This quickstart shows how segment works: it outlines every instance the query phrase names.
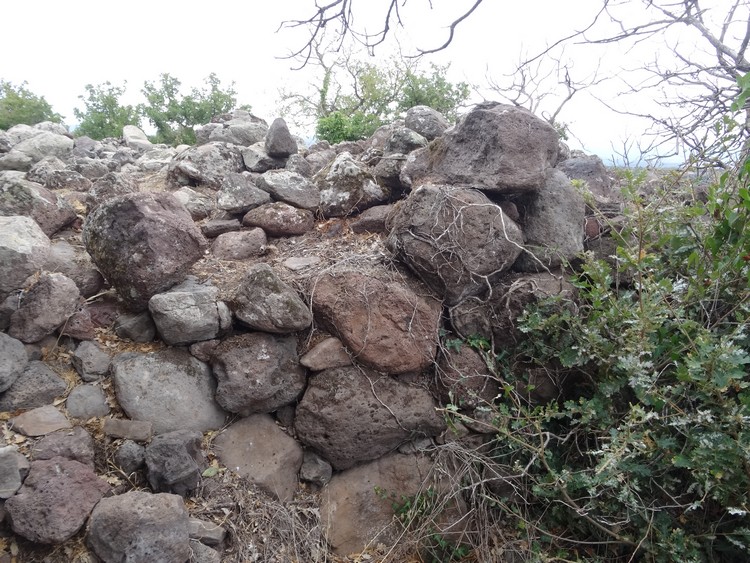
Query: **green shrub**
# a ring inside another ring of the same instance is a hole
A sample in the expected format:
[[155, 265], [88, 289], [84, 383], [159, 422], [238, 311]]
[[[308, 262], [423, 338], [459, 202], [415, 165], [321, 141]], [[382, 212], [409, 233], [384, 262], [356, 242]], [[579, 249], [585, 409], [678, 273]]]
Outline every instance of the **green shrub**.
[[378, 127], [382, 125], [381, 119], [374, 115], [367, 115], [362, 112], [356, 112], [349, 114], [340, 111], [336, 111], [327, 116], [319, 118], [316, 130], [316, 135], [318, 139], [327, 141], [333, 144], [345, 141], [355, 141], [365, 139], [372, 135]]
[[33, 125], [45, 121], [50, 121], [58, 123], [62, 121], [62, 117], [53, 111], [50, 105], [43, 96], [37, 96], [26, 88], [26, 81], [17, 87], [5, 80], [0, 80], [0, 130], [6, 130], [15, 125], [20, 124]]

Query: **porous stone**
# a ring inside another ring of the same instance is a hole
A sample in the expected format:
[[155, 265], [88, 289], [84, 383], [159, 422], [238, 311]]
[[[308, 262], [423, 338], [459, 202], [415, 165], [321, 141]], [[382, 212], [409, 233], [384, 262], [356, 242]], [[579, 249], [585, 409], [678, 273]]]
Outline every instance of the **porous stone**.
[[25, 348], [22, 342], [0, 331], [0, 358], [4, 358], [0, 365], [0, 392], [6, 391], [17, 379], [22, 374], [28, 363], [28, 356]]
[[93, 385], [81, 385], [74, 388], [67, 397], [66, 406], [69, 416], [81, 419], [88, 419], [94, 417], [102, 417], [110, 413], [110, 408], [107, 403], [105, 395], [100, 387]]
[[145, 460], [148, 480], [151, 487], [155, 492], [164, 492], [177, 494], [184, 497], [198, 486], [205, 463], [201, 447], [202, 435], [198, 432], [180, 430], [155, 436], [149, 445], [145, 448]]
[[55, 273], [43, 273], [25, 295], [18, 309], [12, 314], [8, 333], [15, 338], [27, 343], [37, 342], [51, 333], [60, 326], [75, 312], [79, 305], [80, 294], [75, 282], [63, 274]]
[[13, 430], [27, 436], [42, 436], [58, 430], [70, 428], [71, 425], [65, 416], [52, 405], [46, 405], [25, 412], [11, 419]]
[[75, 428], [60, 430], [46, 435], [33, 446], [31, 451], [32, 459], [37, 460], [48, 460], [58, 457], [76, 461], [94, 468], [94, 439], [83, 427], [73, 427]]
[[311, 211], [296, 208], [283, 202], [275, 202], [250, 210], [242, 219], [243, 226], [250, 227], [260, 227], [270, 236], [278, 237], [287, 236], [300, 236], [314, 228], [314, 217]]
[[63, 395], [67, 389], [67, 383], [44, 363], [40, 361], [31, 361], [26, 366], [24, 370], [9, 388], [0, 397], [0, 411], [13, 411], [21, 409], [30, 409], [51, 404], [55, 398]]
[[82, 379], [87, 382], [96, 381], [100, 379], [108, 374], [111, 361], [110, 355], [97, 343], [93, 341], [84, 341], [79, 344], [71, 356], [71, 362]]
[[11, 292], [22, 287], [28, 277], [43, 267], [49, 256], [51, 243], [48, 237], [35, 221], [29, 217], [21, 216], [0, 216], [0, 297], [4, 297]]
[[217, 236], [212, 244], [211, 249], [212, 254], [218, 259], [223, 260], [244, 260], [255, 257], [261, 256], [267, 243], [267, 238], [265, 232], [260, 228], [252, 228], [248, 230], [222, 233]]

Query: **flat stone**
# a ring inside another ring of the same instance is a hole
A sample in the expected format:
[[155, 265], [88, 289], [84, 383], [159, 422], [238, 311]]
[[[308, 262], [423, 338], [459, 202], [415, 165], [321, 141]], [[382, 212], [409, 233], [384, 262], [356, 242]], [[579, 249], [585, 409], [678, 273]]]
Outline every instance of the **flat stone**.
[[300, 364], [313, 371], [321, 371], [325, 369], [348, 366], [353, 364], [351, 357], [340, 340], [334, 337], [330, 337], [320, 342], [300, 358]]
[[74, 388], [70, 393], [66, 401], [66, 405], [69, 416], [81, 419], [88, 419], [94, 417], [103, 417], [110, 413], [110, 408], [107, 404], [105, 395], [100, 387], [93, 385], [81, 385]]
[[72, 427], [68, 419], [52, 405], [47, 405], [26, 412], [10, 420], [13, 430], [27, 436], [42, 436], [58, 430]]
[[106, 435], [116, 438], [124, 438], [141, 442], [146, 442], [151, 439], [153, 431], [153, 424], [149, 421], [139, 421], [123, 419], [105, 419], [103, 427], [103, 430]]
[[191, 518], [189, 522], [189, 528], [190, 538], [198, 540], [207, 545], [218, 545], [222, 543], [226, 536], [226, 530], [222, 527], [212, 522], [193, 518]]

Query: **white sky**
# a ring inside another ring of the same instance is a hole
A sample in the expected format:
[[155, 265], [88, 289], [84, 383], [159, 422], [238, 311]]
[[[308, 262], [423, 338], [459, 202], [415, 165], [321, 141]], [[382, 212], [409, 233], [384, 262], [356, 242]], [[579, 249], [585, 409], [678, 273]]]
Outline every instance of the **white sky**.
[[[239, 103], [250, 103], [255, 114], [269, 121], [278, 115], [279, 89], [298, 90], [311, 80], [309, 73], [291, 71], [292, 62], [277, 58], [300, 46], [306, 36], [293, 30], [276, 31], [284, 19], [308, 16], [314, 8], [314, 0], [203, 0], [129, 0], [125, 2], [94, 0], [5, 0], [1, 12], [5, 53], [0, 64], [0, 77], [16, 84], [26, 81], [30, 90], [45, 97], [70, 125], [74, 122], [73, 107], [83, 107], [78, 99], [87, 84], [128, 82], [128, 95], [121, 101], [138, 104], [144, 80], [157, 80], [160, 73], [168, 73], [180, 79], [184, 86], [201, 86], [206, 75], [215, 72], [225, 86], [234, 81]], [[601, 0], [576, 0], [572, 3], [555, 0], [529, 0], [522, 2], [487, 0], [457, 30], [456, 38], [448, 50], [426, 60], [441, 63], [451, 62], [451, 79], [484, 86], [488, 69], [496, 77], [510, 70], [522, 51], [534, 52], [544, 45], [586, 24]], [[586, 94], [579, 94], [561, 116], [587, 149], [607, 160], [626, 137], [637, 135], [644, 125], [612, 114]], [[403, 49], [412, 44], [428, 48], [444, 42], [447, 22], [474, 0], [432, 0], [432, 11], [427, 0], [410, 0], [402, 12], [406, 29], [400, 36]], [[620, 63], [621, 54], [614, 48], [606, 52], [576, 51], [575, 71], [587, 75], [602, 59], [609, 70]], [[384, 0], [358, 0], [373, 13], [358, 13], [358, 21], [373, 21], [373, 29], [381, 24]], [[375, 52], [382, 58], [389, 54], [388, 48]]]

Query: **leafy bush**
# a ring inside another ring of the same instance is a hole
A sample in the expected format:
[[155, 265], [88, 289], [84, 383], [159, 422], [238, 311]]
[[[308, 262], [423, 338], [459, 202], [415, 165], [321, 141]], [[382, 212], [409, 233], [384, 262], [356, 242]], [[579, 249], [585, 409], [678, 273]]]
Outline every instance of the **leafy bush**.
[[381, 119], [374, 115], [367, 115], [362, 112], [358, 112], [348, 115], [344, 112], [337, 111], [319, 119], [316, 130], [316, 135], [319, 139], [328, 141], [333, 144], [345, 141], [355, 141], [365, 139], [372, 135], [378, 127], [382, 125]]
[[50, 105], [43, 96], [37, 96], [26, 88], [26, 81], [17, 87], [5, 80], [0, 80], [0, 130], [6, 130], [15, 125], [20, 124], [33, 125], [45, 121], [50, 121], [58, 123], [62, 121], [62, 117], [53, 111]]
[[84, 102], [85, 110], [74, 109], [74, 116], [81, 121], [75, 131], [77, 135], [85, 135], [98, 140], [108, 137], [120, 138], [124, 125], [133, 125], [140, 126], [140, 112], [137, 108], [130, 105], [122, 106], [119, 101], [126, 89], [126, 82], [121, 86], [116, 86], [107, 81], [96, 86], [89, 84], [85, 86], [86, 94], [78, 97]]

